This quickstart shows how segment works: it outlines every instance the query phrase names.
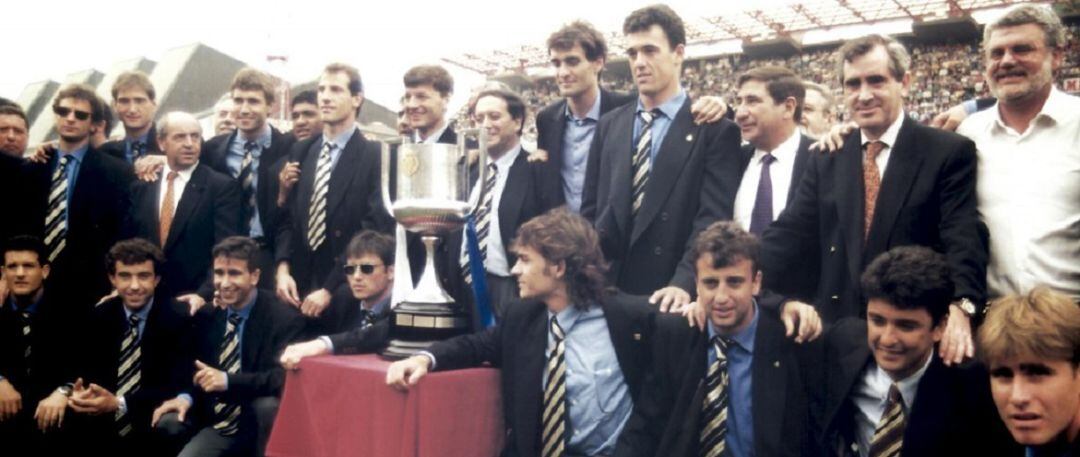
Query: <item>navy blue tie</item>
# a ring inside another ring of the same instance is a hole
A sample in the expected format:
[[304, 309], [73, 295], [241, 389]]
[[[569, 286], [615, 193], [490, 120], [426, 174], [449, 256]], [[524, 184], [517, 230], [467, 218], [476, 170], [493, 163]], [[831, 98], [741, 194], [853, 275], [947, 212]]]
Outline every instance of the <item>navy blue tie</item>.
[[770, 172], [770, 165], [777, 160], [772, 154], [766, 153], [761, 159], [761, 172], [754, 205], [752, 211], [749, 231], [754, 234], [760, 236], [765, 229], [774, 220], [773, 209], [773, 190]]

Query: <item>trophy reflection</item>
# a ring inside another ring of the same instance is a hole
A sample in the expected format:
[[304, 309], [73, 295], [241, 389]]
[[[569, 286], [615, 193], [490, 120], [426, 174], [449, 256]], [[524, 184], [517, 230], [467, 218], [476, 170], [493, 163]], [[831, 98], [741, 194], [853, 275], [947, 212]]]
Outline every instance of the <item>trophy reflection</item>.
[[[469, 330], [469, 318], [462, 308], [440, 285], [435, 267], [435, 248], [446, 234], [463, 227], [477, 202], [470, 203], [469, 194], [473, 182], [485, 182], [487, 170], [486, 140], [480, 129], [460, 130], [458, 144], [420, 144], [401, 139], [384, 142], [382, 147], [381, 174], [381, 188], [383, 203], [392, 217], [408, 231], [420, 235], [426, 251], [423, 271], [417, 284], [393, 310], [390, 321], [390, 341], [382, 356], [393, 359], [408, 357], [434, 342], [465, 333]], [[475, 167], [468, 166], [469, 156], [465, 141], [470, 135], [479, 139], [479, 164]], [[470, 179], [476, 173], [478, 181]]]

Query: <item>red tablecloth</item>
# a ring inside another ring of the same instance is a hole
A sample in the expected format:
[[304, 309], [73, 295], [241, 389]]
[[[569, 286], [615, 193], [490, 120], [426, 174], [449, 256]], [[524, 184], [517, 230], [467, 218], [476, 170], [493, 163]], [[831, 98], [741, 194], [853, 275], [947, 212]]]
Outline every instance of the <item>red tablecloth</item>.
[[498, 455], [504, 440], [498, 370], [487, 368], [431, 373], [405, 394], [385, 385], [385, 374], [389, 363], [373, 355], [359, 356], [327, 356], [304, 359], [298, 371], [289, 372], [280, 407], [268, 445], [267, 455], [277, 457], [311, 456], [316, 457], [345, 456], [385, 457], [485, 457]]

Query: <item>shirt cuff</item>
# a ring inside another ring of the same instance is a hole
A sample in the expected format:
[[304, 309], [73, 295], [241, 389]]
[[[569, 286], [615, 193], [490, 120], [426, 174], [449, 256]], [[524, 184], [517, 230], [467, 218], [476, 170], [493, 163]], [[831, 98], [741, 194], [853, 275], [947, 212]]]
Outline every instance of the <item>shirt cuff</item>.
[[228, 391], [229, 387], [229, 373], [226, 372], [225, 374], [224, 387], [224, 391]]
[[335, 351], [334, 346], [332, 340], [327, 336], [324, 335], [317, 338], [317, 339], [323, 343], [330, 352], [332, 355]]
[[125, 396], [119, 396], [118, 399], [118, 408], [116, 413], [118, 417], [127, 413], [127, 405]]
[[414, 355], [419, 355], [427, 357], [430, 361], [429, 371], [435, 371], [437, 364], [435, 357], [433, 354], [427, 351], [419, 351]]
[[961, 105], [967, 115], [975, 114], [978, 110], [977, 101], [974, 99], [964, 101]]
[[194, 405], [193, 398], [190, 394], [186, 393], [182, 393], [176, 396], [176, 398], [183, 399], [188, 402], [189, 405], [192, 406]]

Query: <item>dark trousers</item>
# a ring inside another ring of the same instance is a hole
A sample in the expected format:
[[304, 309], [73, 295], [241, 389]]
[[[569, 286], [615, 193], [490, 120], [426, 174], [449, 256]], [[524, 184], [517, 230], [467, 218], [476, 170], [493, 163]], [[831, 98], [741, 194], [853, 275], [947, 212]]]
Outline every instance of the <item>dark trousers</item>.
[[254, 423], [241, 419], [239, 430], [234, 435], [224, 436], [213, 428], [213, 423], [205, 424], [197, 428], [190, 416], [182, 423], [175, 413], [166, 414], [160, 419], [156, 430], [162, 441], [168, 443], [173, 450], [166, 455], [172, 455], [179, 449], [179, 457], [218, 457], [231, 456], [244, 457], [265, 455], [265, 449], [279, 405], [279, 397], [259, 397], [252, 400], [251, 409], [254, 414]]

